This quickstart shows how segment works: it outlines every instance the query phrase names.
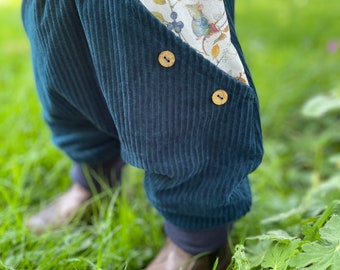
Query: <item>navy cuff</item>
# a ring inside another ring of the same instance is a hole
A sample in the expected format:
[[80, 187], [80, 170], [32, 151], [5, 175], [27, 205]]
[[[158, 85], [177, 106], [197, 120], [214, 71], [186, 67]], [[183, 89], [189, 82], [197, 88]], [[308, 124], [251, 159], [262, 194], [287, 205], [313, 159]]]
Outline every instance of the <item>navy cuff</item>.
[[164, 229], [167, 236], [179, 247], [190, 254], [195, 255], [204, 252], [214, 251], [228, 244], [228, 227], [232, 227], [229, 225], [224, 225], [203, 230], [191, 231], [179, 229], [165, 220]]
[[72, 168], [70, 172], [71, 177], [74, 183], [78, 183], [83, 187], [92, 192], [101, 192], [103, 184], [104, 183], [111, 187], [115, 185], [120, 183], [121, 179], [121, 171], [125, 163], [120, 157], [116, 157], [100, 164], [94, 165], [89, 165], [77, 163], [74, 163]]

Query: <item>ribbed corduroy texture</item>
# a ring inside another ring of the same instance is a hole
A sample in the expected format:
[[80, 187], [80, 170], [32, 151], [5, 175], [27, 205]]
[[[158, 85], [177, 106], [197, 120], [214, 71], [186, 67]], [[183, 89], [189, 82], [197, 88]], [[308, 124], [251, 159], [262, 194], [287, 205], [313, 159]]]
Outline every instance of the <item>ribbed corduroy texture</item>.
[[[179, 228], [197, 230], [221, 225], [239, 218], [249, 210], [251, 203], [251, 195], [247, 175], [259, 165], [263, 153], [257, 96], [247, 66], [246, 71], [252, 87], [242, 84], [219, 69], [178, 38], [162, 24], [137, 0], [88, 0], [32, 1], [23, 2], [23, 16], [25, 27], [31, 41], [37, 86], [42, 102], [46, 119], [51, 127], [55, 143], [76, 161], [92, 163], [118, 154], [120, 145], [124, 160], [146, 170], [145, 187], [148, 198], [164, 217]], [[164, 50], [170, 50], [175, 54], [176, 62], [172, 68], [163, 68], [158, 62], [158, 54]], [[229, 99], [225, 105], [217, 106], [212, 103], [211, 96], [217, 88], [228, 91]], [[233, 43], [244, 61], [240, 47], [234, 36]], [[233, 10], [232, 1], [224, 1], [228, 10]], [[232, 14], [228, 14], [233, 33]]]

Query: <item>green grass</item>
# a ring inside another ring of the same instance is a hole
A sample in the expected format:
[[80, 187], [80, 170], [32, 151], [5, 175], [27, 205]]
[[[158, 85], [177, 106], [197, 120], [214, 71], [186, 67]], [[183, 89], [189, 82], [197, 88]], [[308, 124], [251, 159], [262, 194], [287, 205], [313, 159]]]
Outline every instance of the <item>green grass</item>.
[[[325, 242], [325, 230], [332, 230], [340, 212], [336, 199], [340, 199], [339, 175], [340, 165], [339, 158], [334, 157], [340, 150], [339, 111], [326, 114], [314, 120], [301, 114], [302, 106], [312, 97], [321, 93], [326, 94], [335, 89], [340, 97], [339, 65], [340, 61], [340, 49], [332, 53], [326, 47], [332, 39], [340, 43], [338, 1], [279, 0], [275, 1], [257, 0], [238, 0], [237, 5], [237, 27], [240, 39], [254, 77], [260, 99], [266, 153], [262, 165], [251, 177], [254, 196], [254, 207], [248, 215], [236, 223], [231, 242], [235, 247], [234, 269], [259, 269], [263, 268], [286, 269], [285, 262], [277, 263], [278, 258], [284, 261], [303, 250], [301, 240], [317, 244], [321, 241]], [[52, 198], [67, 188], [69, 184], [68, 171], [71, 165], [69, 160], [50, 143], [50, 134], [41, 117], [41, 109], [35, 92], [30, 60], [30, 48], [21, 25], [19, 1], [1, 1], [0, 2], [0, 113], [0, 269], [125, 269], [141, 269], [156, 253], [164, 238], [161, 228], [162, 221], [146, 200], [142, 187], [143, 172], [129, 166], [125, 171], [121, 196], [117, 196], [117, 192], [111, 191], [93, 199], [93, 209], [96, 214], [92, 217], [91, 224], [71, 225], [61, 230], [41, 236], [36, 236], [28, 232], [24, 225], [25, 218], [42, 207]], [[272, 230], [282, 230], [274, 236], [268, 232]], [[301, 263], [301, 256], [293, 265]], [[283, 232], [290, 234], [294, 239], [288, 237]], [[256, 257], [260, 263], [256, 264]]]

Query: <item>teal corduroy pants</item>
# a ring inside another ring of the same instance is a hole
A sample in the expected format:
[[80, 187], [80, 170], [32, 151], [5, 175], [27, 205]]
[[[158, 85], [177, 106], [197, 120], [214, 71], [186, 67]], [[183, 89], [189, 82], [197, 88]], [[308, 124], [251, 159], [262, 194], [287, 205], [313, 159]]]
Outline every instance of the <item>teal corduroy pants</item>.
[[[260, 163], [263, 155], [262, 139], [257, 94], [235, 33], [233, 21], [233, 1], [225, 1], [232, 34], [232, 42], [237, 49], [245, 67], [250, 86], [244, 84], [226, 74], [199, 54], [156, 19], [138, 0], [59, 0], [25, 0], [21, 6], [24, 26], [31, 43], [35, 79], [43, 110], [44, 118], [51, 129], [54, 143], [77, 163], [96, 164], [120, 155], [126, 162], [145, 170], [145, 190], [150, 201], [168, 222], [184, 230], [202, 230], [232, 222], [245, 214], [251, 207], [251, 194], [248, 176]], [[175, 65], [165, 68], [159, 62], [158, 55], [164, 51], [171, 51], [175, 57]], [[212, 102], [212, 97], [217, 89], [222, 89], [228, 94], [228, 101], [220, 107]]]

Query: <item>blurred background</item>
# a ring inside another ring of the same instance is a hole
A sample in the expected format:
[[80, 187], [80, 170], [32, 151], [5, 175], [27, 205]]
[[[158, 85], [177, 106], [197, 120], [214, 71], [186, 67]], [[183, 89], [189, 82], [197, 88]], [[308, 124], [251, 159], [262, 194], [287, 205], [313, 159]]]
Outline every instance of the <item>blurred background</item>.
[[[255, 82], [260, 100], [265, 148], [265, 157], [262, 165], [251, 177], [254, 196], [254, 205], [251, 213], [237, 223], [232, 238], [234, 245], [245, 245], [245, 251], [253, 267], [258, 267], [262, 262], [254, 262], [246, 237], [264, 234], [270, 230], [281, 230], [298, 237], [306, 224], [312, 226], [328, 208], [329, 214], [319, 228], [333, 215], [338, 215], [337, 201], [340, 197], [340, 21], [340, 4], [338, 0], [319, 1], [315, 0], [236, 0], [236, 24], [238, 35]], [[30, 48], [20, 20], [20, 0], [0, 0], [0, 199], [0, 269], [37, 269], [37, 265], [44, 265], [43, 269], [96, 269], [103, 269], [114, 262], [118, 269], [128, 264], [131, 269], [140, 269], [162, 243], [161, 220], [148, 204], [142, 191], [143, 172], [129, 166], [124, 172], [129, 185], [125, 190], [123, 185], [123, 197], [119, 203], [124, 211], [117, 210], [116, 224], [108, 220], [112, 217], [102, 212], [105, 222], [95, 221], [90, 233], [83, 231], [70, 231], [72, 238], [59, 234], [41, 238], [30, 235], [23, 226], [23, 221], [28, 214], [38, 209], [48, 200], [69, 186], [68, 171], [72, 164], [50, 142], [50, 134], [42, 119], [40, 106], [35, 91], [30, 58]], [[112, 241], [95, 236], [98, 229], [111, 232]], [[114, 227], [118, 230], [118, 234], [112, 233]], [[264, 253], [267, 247], [261, 247]]]

